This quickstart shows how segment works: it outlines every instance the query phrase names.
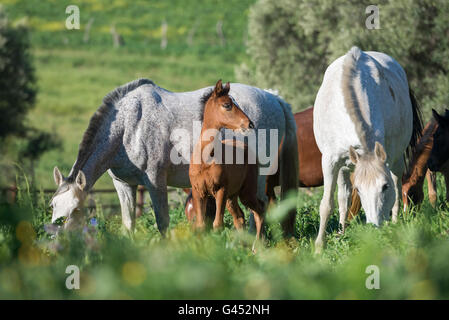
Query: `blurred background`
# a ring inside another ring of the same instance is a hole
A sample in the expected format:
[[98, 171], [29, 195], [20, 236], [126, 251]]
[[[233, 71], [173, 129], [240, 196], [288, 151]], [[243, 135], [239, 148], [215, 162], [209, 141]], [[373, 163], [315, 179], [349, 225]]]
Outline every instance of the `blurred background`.
[[[123, 0], [46, 1], [4, 0], [1, 12], [1, 50], [0, 61], [2, 68], [2, 157], [19, 164], [34, 177], [37, 186], [45, 188], [53, 187], [52, 170], [56, 164], [66, 175], [75, 160], [78, 144], [91, 116], [105, 95], [116, 87], [139, 77], [151, 78], [158, 85], [172, 91], [188, 91], [211, 85], [220, 77], [227, 81], [242, 82], [265, 88], [274, 88], [298, 111], [312, 105], [324, 72], [329, 63], [349, 50], [350, 46], [357, 45], [364, 50], [382, 51], [393, 56], [406, 70], [411, 84], [424, 108], [425, 120], [429, 119], [431, 108], [441, 109], [448, 104], [449, 76], [449, 3], [445, 1], [380, 1], [378, 5], [380, 14], [380, 29], [368, 30], [365, 25], [367, 5], [359, 1], [318, 0], [314, 1], [286, 0], [272, 0], [188, 1], [134, 1], [130, 3]], [[70, 4], [78, 6], [80, 13], [80, 29], [67, 30], [65, 20], [71, 15], [65, 11]], [[109, 179], [104, 177], [98, 182], [97, 187], [111, 186]], [[14, 170], [8, 170], [0, 179], [11, 180]]]
[[[119, 218], [110, 225], [100, 221], [106, 242], [101, 254], [95, 251], [71, 252], [59, 260], [42, 258], [32, 245], [20, 254], [19, 247], [36, 239], [46, 239], [42, 226], [49, 217], [46, 207], [49, 198], [41, 192], [55, 188], [51, 171], [56, 164], [63, 174], [68, 174], [76, 158], [79, 143], [91, 117], [106, 94], [118, 86], [140, 77], [149, 78], [162, 87], [172, 91], [189, 91], [214, 84], [219, 79], [275, 89], [291, 104], [295, 113], [312, 105], [327, 65], [356, 45], [365, 50], [383, 51], [396, 59], [406, 70], [411, 86], [422, 105], [425, 121], [429, 121], [431, 107], [441, 111], [449, 105], [449, 2], [445, 0], [379, 0], [380, 28], [369, 30], [365, 26], [367, 2], [356, 0], [229, 0], [225, 1], [185, 0], [72, 0], [2, 0], [0, 12], [0, 186], [6, 197], [31, 198], [22, 203], [26, 210], [7, 207], [1, 222], [13, 227], [0, 234], [0, 263], [8, 266], [0, 275], [7, 287], [4, 296], [33, 297], [36, 291], [48, 297], [68, 297], [69, 293], [49, 277], [74, 257], [94, 273], [86, 274], [87, 283], [96, 275], [110, 285], [102, 291], [84, 291], [81, 297], [148, 297], [149, 289], [159, 286], [159, 291], [151, 291], [152, 297], [194, 297], [329, 298], [418, 298], [447, 297], [449, 283], [446, 275], [447, 263], [440, 259], [444, 254], [427, 255], [431, 252], [448, 252], [440, 242], [428, 249], [435, 237], [447, 239], [448, 215], [447, 207], [429, 224], [426, 214], [409, 225], [386, 230], [379, 234], [367, 228], [356, 227], [346, 243], [332, 237], [324, 262], [301, 252], [309, 251], [318, 223], [319, 193], [311, 197], [301, 196], [298, 219], [299, 242], [293, 251], [283, 244], [271, 243], [279, 250], [254, 258], [229, 233], [209, 238], [203, 243], [195, 238], [189, 238], [187, 229], [176, 230], [170, 249], [179, 254], [166, 256], [166, 242], [159, 248], [152, 242], [141, 243], [142, 247], [152, 246], [151, 255], [138, 251], [134, 244], [122, 239], [111, 240], [107, 234], [120, 228]], [[355, 273], [356, 268], [370, 263], [373, 256], [365, 252], [372, 252], [379, 264], [386, 263], [391, 291], [367, 293], [363, 285], [364, 274]], [[143, 283], [148, 290], [117, 292], [121, 284], [114, 280], [116, 275], [125, 275], [125, 265], [133, 274], [148, 275], [140, 280], [124, 278], [125, 286]], [[139, 222], [141, 239], [159, 239], [153, 216]], [[71, 15], [65, 11], [69, 5], [76, 5], [80, 12], [80, 29], [67, 30], [65, 20]], [[14, 272], [19, 260], [34, 263], [37, 254], [41, 269]], [[97, 203], [118, 204], [116, 194], [96, 195]], [[173, 225], [183, 220], [183, 207], [179, 206], [171, 211]], [[112, 189], [110, 178], [105, 174], [94, 188]], [[238, 279], [231, 271], [244, 263], [247, 273]], [[387, 250], [372, 247], [372, 239], [395, 247]], [[207, 273], [223, 272], [223, 279], [202, 278]], [[54, 287], [33, 281], [34, 274], [39, 274]], [[203, 250], [212, 250], [212, 262], [203, 262]], [[363, 254], [346, 263], [353, 254], [353, 244]], [[22, 187], [22, 195], [3, 189], [11, 187]], [[154, 272], [147, 268], [151, 261], [160, 261]], [[339, 263], [340, 274], [332, 273], [335, 260]], [[290, 271], [297, 274], [295, 282], [288, 277], [287, 264]], [[179, 267], [186, 271], [185, 276], [174, 277]], [[190, 239], [192, 246], [182, 247], [183, 239]], [[221, 241], [237, 251], [225, 251]], [[30, 211], [35, 215], [23, 217], [19, 214]], [[410, 267], [410, 261], [421, 262], [425, 263]], [[19, 225], [22, 218], [32, 225]], [[329, 228], [339, 226], [335, 218]], [[129, 256], [122, 256], [124, 249], [129, 250]], [[11, 211], [18, 215], [10, 221]], [[194, 287], [187, 279], [197, 280]], [[427, 277], [432, 269], [433, 280]], [[106, 270], [99, 269], [98, 260]]]

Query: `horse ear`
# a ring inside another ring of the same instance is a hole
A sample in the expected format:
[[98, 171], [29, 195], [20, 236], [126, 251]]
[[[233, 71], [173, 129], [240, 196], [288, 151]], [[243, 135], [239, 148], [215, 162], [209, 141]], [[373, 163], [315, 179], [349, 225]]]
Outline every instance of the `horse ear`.
[[80, 190], [84, 190], [84, 189], [86, 186], [86, 178], [84, 173], [80, 170], [78, 173], [75, 181], [77, 185]]
[[439, 115], [437, 111], [434, 109], [432, 109], [432, 114], [434, 118], [437, 122], [438, 124], [442, 124], [444, 119], [443, 118], [443, 117]]
[[230, 82], [227, 82], [223, 89], [221, 93], [221, 95], [228, 95], [228, 94], [230, 90]]
[[222, 81], [223, 80], [219, 79], [216, 84], [214, 90], [214, 95], [217, 96], [221, 95], [222, 89], [223, 91]]
[[357, 164], [358, 161], [360, 156], [359, 155], [355, 149], [351, 146], [350, 145], [349, 152], [350, 159], [353, 164]]
[[63, 179], [63, 176], [57, 167], [55, 165], [53, 172], [54, 180], [57, 186], [58, 186], [62, 183]]
[[375, 146], [374, 153], [375, 151], [376, 158], [383, 162], [385, 162], [387, 157], [386, 153], [382, 145], [377, 141], [376, 140]]

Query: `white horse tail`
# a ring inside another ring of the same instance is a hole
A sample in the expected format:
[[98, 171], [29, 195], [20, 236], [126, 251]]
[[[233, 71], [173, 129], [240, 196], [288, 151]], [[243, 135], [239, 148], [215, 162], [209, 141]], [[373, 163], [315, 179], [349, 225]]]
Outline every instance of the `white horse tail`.
[[371, 148], [367, 145], [366, 132], [369, 132], [369, 127], [362, 115], [356, 86], [360, 85], [354, 81], [358, 73], [357, 64], [359, 59], [363, 53], [361, 49], [355, 46], [348, 51], [348, 52], [344, 58], [343, 63], [343, 70], [341, 84], [345, 107], [347, 112], [355, 126], [355, 129], [358, 136], [363, 147], [368, 150], [372, 150], [374, 146]]
[[[280, 163], [279, 168], [280, 172], [279, 176], [281, 189], [281, 199], [285, 199], [288, 192], [297, 192], [299, 177], [299, 170], [298, 147], [296, 135], [297, 128], [295, 120], [289, 104], [280, 98], [278, 97], [279, 102], [283, 110], [286, 123], [284, 139], [283, 137], [280, 153]], [[281, 224], [284, 231], [284, 235], [289, 236], [294, 236], [294, 229], [296, 213], [296, 206], [288, 215]]]

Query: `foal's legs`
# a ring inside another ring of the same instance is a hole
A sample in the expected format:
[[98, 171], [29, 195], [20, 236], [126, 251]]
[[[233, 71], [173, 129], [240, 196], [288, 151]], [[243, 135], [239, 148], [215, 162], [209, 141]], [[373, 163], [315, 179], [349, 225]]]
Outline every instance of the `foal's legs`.
[[224, 188], [220, 188], [216, 193], [215, 196], [216, 206], [216, 210], [215, 219], [213, 223], [213, 229], [216, 230], [222, 228], [224, 223], [223, 218], [224, 220], [224, 212], [226, 201], [226, 193]]
[[202, 231], [205, 229], [205, 222], [206, 210], [207, 198], [203, 198], [198, 194], [193, 186], [192, 187], [192, 197], [194, 213], [196, 218], [195, 220], [195, 224], [194, 224], [196, 229]]
[[426, 175], [427, 184], [428, 186], [428, 190], [429, 200], [432, 206], [435, 207], [436, 205], [437, 198], [436, 183], [436, 173], [433, 172], [428, 169], [427, 168]]
[[133, 232], [135, 227], [135, 222], [136, 192], [137, 186], [132, 186], [125, 182], [124, 181], [113, 178], [113, 183], [118, 195], [120, 201], [122, 217], [122, 222], [125, 227], [128, 231]]
[[344, 166], [339, 169], [337, 184], [338, 184], [338, 201], [340, 218], [339, 222], [340, 224], [341, 232], [344, 233], [349, 201], [352, 189], [352, 185], [350, 179], [350, 169], [346, 166]]
[[245, 224], [245, 220], [243, 212], [240, 207], [238, 203], [238, 199], [237, 196], [236, 196], [227, 200], [226, 205], [227, 208], [233, 217], [233, 219], [234, 225], [237, 230], [239, 230], [243, 229]]
[[260, 200], [253, 194], [240, 194], [240, 198], [243, 204], [249, 208], [253, 214], [256, 228], [256, 238], [253, 244], [252, 251], [256, 254], [256, 245], [261, 236], [264, 219], [265, 212], [264, 208], [265, 206], [264, 202]]
[[322, 160], [323, 177], [324, 181], [324, 186], [323, 197], [320, 204], [320, 223], [319, 232], [315, 244], [316, 248], [316, 252], [320, 252], [323, 246], [325, 239], [325, 233], [328, 219], [334, 207], [334, 194], [336, 186], [337, 175], [338, 171], [337, 163], [333, 161], [330, 158], [323, 155]]

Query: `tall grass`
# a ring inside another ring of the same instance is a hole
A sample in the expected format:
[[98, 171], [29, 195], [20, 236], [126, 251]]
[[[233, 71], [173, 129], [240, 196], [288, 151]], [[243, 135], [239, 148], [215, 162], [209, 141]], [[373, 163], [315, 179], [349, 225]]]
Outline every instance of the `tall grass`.
[[[18, 203], [14, 205], [1, 204], [0, 212], [0, 298], [115, 299], [347, 299], [449, 299], [449, 275], [448, 210], [443, 201], [435, 211], [426, 201], [421, 208], [415, 208], [397, 224], [388, 223], [380, 229], [363, 223], [363, 215], [354, 221], [343, 236], [336, 234], [337, 216], [333, 215], [328, 231], [327, 246], [321, 255], [313, 254], [313, 244], [319, 219], [317, 209], [321, 192], [316, 192], [311, 196], [301, 193], [297, 203], [298, 216], [296, 225], [297, 239], [288, 241], [279, 238], [279, 225], [274, 221], [268, 226], [266, 243], [255, 256], [251, 251], [252, 235], [235, 232], [228, 214], [224, 231], [199, 234], [194, 233], [184, 218], [182, 205], [170, 211], [171, 223], [167, 238], [162, 239], [156, 228], [152, 210], [138, 219], [136, 235], [132, 239], [123, 232], [119, 216], [105, 216], [99, 209], [95, 226], [91, 225], [83, 232], [52, 239], [42, 229], [50, 219], [45, 197], [39, 196], [36, 203], [31, 203], [31, 195], [24, 190], [20, 194]], [[68, 265], [77, 265], [81, 271], [81, 286], [79, 290], [68, 290], [64, 284], [68, 276], [65, 272]], [[380, 289], [368, 290], [365, 285], [367, 277], [366, 268], [371, 265], [379, 266], [380, 274]]]

